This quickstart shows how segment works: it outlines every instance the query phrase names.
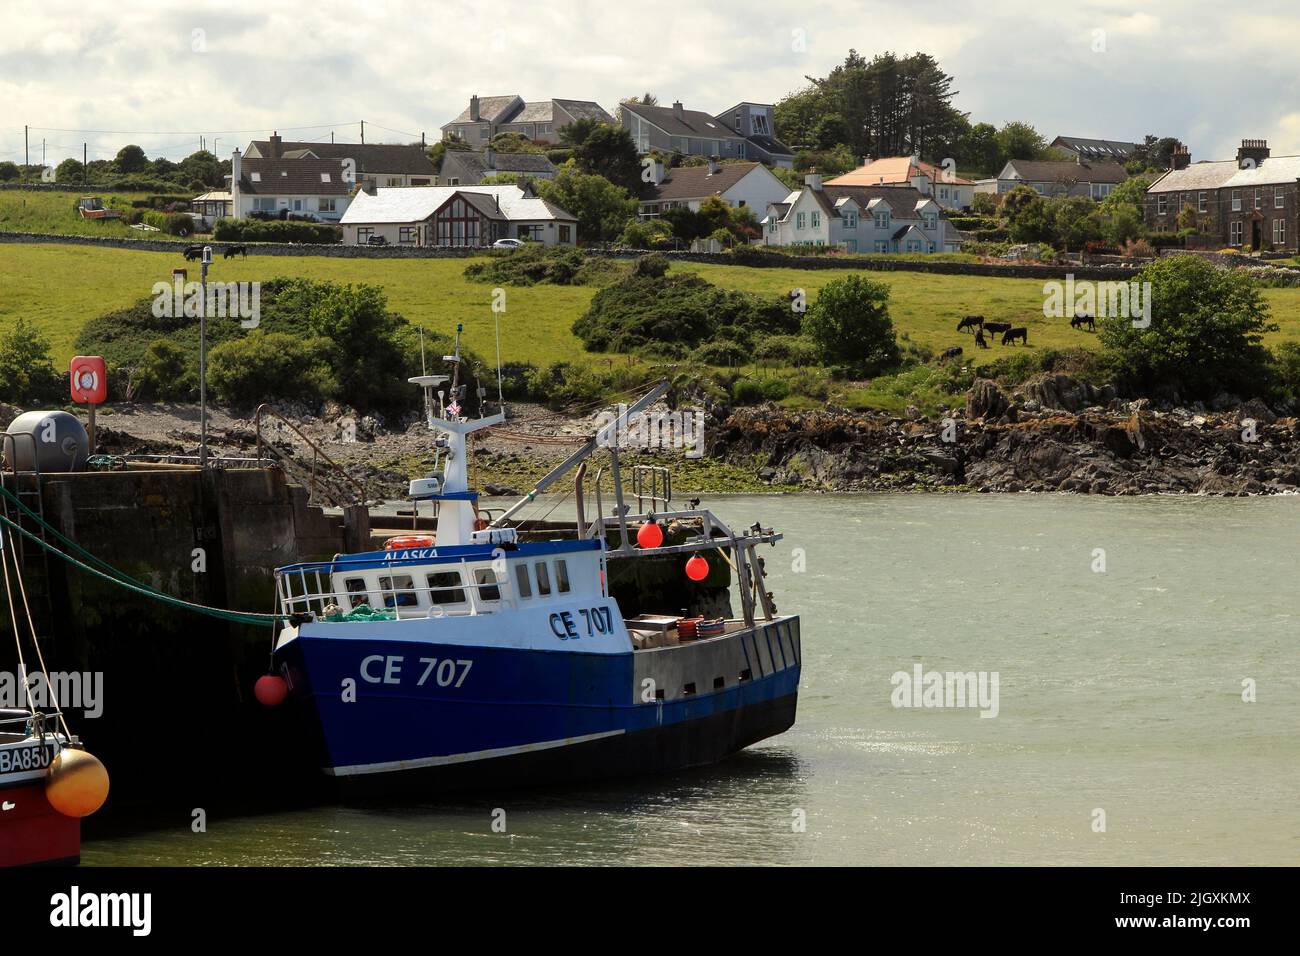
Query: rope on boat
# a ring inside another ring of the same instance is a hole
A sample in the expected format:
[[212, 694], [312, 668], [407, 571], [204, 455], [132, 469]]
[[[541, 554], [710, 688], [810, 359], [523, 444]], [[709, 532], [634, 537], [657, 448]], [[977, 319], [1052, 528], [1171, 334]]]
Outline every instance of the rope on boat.
[[[272, 626], [283, 618], [273, 614], [236, 611], [203, 605], [178, 598], [140, 582], [109, 566], [114, 573], [109, 574], [58, 549], [4, 515], [0, 515], [0, 523], [72, 565], [95, 576], [133, 592], [168, 605], [192, 611], [230, 622], [257, 625]], [[96, 558], [96, 563], [105, 564]]]
[[[13, 556], [15, 576], [18, 583], [25, 613], [37, 657], [41, 675], [45, 680], [47, 688], [53, 686], [46, 666], [32, 615], [18, 558], [13, 546], [12, 534], [6, 528], [5, 535], [8, 547], [5, 554], [0, 555], [0, 559], [3, 563], [5, 585], [11, 619], [13, 626], [20, 668], [25, 676], [26, 672], [17, 617], [13, 602], [9, 576], [9, 555]], [[67, 738], [71, 741], [72, 735], [61, 706], [56, 698], [53, 702], [55, 712]], [[35, 705], [28, 682], [24, 678], [24, 685], [30, 712], [36, 714]]]

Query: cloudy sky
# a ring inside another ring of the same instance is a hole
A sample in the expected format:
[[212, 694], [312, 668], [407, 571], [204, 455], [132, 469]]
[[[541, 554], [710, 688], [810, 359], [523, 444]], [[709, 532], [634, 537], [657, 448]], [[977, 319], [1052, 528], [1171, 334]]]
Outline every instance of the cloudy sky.
[[32, 162], [39, 162], [42, 138], [51, 163], [75, 155], [88, 140], [91, 158], [110, 158], [124, 142], [137, 142], [151, 156], [181, 159], [205, 136], [222, 154], [276, 128], [287, 138], [355, 141], [358, 120], [366, 120], [367, 142], [406, 142], [429, 135], [461, 110], [471, 93], [593, 99], [612, 110], [620, 98], [649, 90], [666, 103], [678, 97], [690, 108], [716, 112], [742, 100], [772, 102], [828, 71], [853, 47], [862, 53], [928, 51], [956, 78], [956, 105], [975, 121], [1027, 120], [1044, 133], [1134, 140], [1149, 132], [1182, 137], [1196, 159], [1228, 157], [1241, 137], [1267, 137], [1275, 154], [1300, 153], [1300, 73], [1294, 65], [1300, 38], [1294, 0], [1259, 0], [1246, 7], [1215, 0], [1037, 0], [909, 0], [905, 3], [864, 0], [720, 0], [686, 3], [547, 0], [481, 2], [392, 0], [189, 0], [116, 0], [95, 10], [84, 2], [0, 0], [0, 160], [23, 161], [23, 125], [31, 126]]

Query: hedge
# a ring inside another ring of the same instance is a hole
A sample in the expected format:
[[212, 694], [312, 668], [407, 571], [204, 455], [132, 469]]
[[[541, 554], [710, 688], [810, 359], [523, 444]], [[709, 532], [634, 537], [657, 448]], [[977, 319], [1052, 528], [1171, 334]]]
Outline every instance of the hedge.
[[245, 242], [251, 241], [317, 244], [336, 244], [342, 242], [342, 232], [339, 227], [331, 225], [293, 221], [237, 220], [222, 218], [214, 226], [213, 239], [220, 241]]
[[146, 223], [157, 228], [166, 234], [182, 237], [192, 235], [195, 230], [194, 222], [188, 214], [182, 213], [164, 213], [150, 209], [142, 210], [141, 220]]

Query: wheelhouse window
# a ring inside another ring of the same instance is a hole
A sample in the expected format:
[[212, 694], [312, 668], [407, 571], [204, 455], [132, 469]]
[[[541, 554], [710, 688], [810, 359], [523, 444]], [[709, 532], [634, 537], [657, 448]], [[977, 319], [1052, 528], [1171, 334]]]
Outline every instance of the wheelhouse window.
[[461, 577], [459, 571], [443, 572], [427, 574], [427, 582], [429, 589], [430, 603], [434, 605], [440, 605], [463, 604], [466, 599]]
[[368, 591], [365, 578], [345, 578], [345, 586], [348, 596], [349, 605], [353, 608], [369, 603]]
[[549, 572], [546, 562], [537, 562], [535, 565], [535, 570], [537, 582], [537, 592], [540, 597], [551, 594], [551, 588]]
[[521, 599], [530, 599], [532, 595], [531, 579], [529, 572], [529, 566], [525, 563], [515, 564], [516, 579], [516, 583], [518, 595]]
[[567, 568], [567, 562], [563, 559], [556, 559], [555, 564], [556, 587], [558, 593], [567, 593], [571, 590], [570, 580]]
[[396, 575], [392, 576], [380, 576], [379, 581], [384, 607], [389, 608], [415, 607], [418, 603], [415, 595], [413, 578], [409, 575]]
[[498, 580], [495, 570], [490, 568], [478, 568], [474, 570], [474, 577], [478, 592], [480, 601], [496, 602], [500, 600], [500, 589]]

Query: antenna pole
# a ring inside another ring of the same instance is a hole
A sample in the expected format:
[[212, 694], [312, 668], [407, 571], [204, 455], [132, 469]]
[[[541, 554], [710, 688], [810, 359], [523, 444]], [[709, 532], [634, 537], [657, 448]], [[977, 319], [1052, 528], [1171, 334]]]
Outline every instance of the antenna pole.
[[498, 380], [498, 403], [501, 410], [504, 410], [502, 386], [501, 352], [500, 343], [499, 316], [499, 312], [494, 312], [495, 324], [496, 349]]
[[424, 331], [421, 325], [419, 329], [422, 370], [422, 376], [427, 374], [427, 369], [425, 357]]

